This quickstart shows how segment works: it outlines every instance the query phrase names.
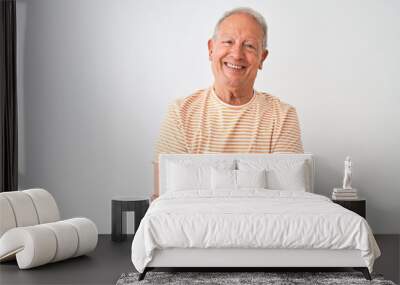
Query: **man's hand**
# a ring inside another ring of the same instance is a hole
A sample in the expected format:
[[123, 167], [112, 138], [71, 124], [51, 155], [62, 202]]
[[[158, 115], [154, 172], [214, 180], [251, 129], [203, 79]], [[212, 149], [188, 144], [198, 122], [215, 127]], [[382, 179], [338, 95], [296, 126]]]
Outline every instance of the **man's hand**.
[[154, 200], [159, 197], [159, 194], [157, 193], [152, 193], [150, 197], [150, 203], [154, 201], [152, 200]]

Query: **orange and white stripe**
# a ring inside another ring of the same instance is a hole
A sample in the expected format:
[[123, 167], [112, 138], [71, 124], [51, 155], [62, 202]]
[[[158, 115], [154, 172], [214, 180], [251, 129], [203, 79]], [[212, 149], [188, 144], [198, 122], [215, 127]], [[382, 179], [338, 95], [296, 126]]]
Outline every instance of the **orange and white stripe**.
[[295, 108], [266, 93], [255, 92], [250, 101], [243, 105], [237, 106], [227, 104], [220, 100], [212, 88], [198, 91], [192, 95], [176, 101], [169, 107], [166, 118], [162, 125], [159, 140], [156, 147], [155, 160], [158, 161], [158, 155], [162, 153], [264, 153], [284, 152], [303, 153], [301, 138], [301, 134], [297, 114]]

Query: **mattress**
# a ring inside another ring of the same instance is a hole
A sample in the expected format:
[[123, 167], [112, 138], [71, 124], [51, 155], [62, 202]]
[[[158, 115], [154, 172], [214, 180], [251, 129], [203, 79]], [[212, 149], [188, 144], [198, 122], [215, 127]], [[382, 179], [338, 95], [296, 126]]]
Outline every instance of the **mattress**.
[[368, 223], [360, 216], [334, 203], [326, 197], [312, 193], [295, 191], [256, 189], [243, 189], [239, 191], [220, 191], [216, 192], [193, 190], [165, 193], [153, 202], [138, 228], [132, 244], [132, 261], [137, 271], [142, 272], [153, 258], [156, 250], [177, 248], [182, 249], [283, 249], [320, 249], [343, 250], [359, 250], [366, 266], [372, 272], [374, 260], [379, 256], [380, 252]]

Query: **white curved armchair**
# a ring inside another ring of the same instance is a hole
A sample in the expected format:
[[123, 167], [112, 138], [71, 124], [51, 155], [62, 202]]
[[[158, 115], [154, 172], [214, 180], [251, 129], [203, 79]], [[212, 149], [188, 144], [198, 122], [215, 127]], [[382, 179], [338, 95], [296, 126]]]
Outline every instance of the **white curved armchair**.
[[0, 193], [0, 262], [16, 259], [20, 269], [26, 269], [61, 260], [82, 255], [94, 250], [97, 244], [98, 236], [97, 226], [90, 220], [86, 218], [76, 218], [60, 221], [60, 215], [56, 202], [50, 193], [43, 189], [28, 189], [30, 190], [7, 192]]

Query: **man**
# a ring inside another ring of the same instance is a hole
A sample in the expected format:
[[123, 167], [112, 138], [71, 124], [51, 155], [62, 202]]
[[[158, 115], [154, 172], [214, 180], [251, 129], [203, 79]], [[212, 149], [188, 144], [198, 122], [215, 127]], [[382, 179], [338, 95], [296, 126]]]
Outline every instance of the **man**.
[[262, 69], [263, 63], [269, 54], [266, 48], [267, 38], [267, 27], [264, 19], [259, 13], [247, 8], [240, 8], [227, 12], [217, 23], [213, 37], [208, 42], [209, 59], [211, 64], [215, 80], [213, 86], [207, 89], [198, 91], [192, 95], [174, 102], [170, 107], [160, 132], [160, 136], [157, 146], [154, 166], [155, 182], [155, 190], [151, 199], [158, 197], [158, 154], [163, 153], [262, 153], [287, 152], [302, 153], [303, 149], [296, 111], [293, 107], [268, 94], [255, 91], [253, 87], [258, 71]]

